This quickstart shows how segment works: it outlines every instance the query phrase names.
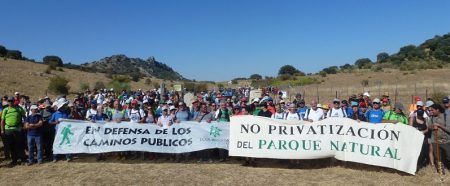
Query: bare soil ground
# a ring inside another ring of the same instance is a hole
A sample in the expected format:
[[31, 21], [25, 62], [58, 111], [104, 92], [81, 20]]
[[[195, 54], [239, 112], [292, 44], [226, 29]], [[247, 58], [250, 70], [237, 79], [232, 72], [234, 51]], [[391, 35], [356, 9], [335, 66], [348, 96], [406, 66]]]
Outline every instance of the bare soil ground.
[[192, 161], [185, 163], [174, 163], [163, 160], [152, 161], [132, 160], [119, 161], [114, 157], [109, 157], [105, 162], [96, 162], [93, 155], [84, 155], [72, 162], [60, 161], [56, 163], [47, 163], [29, 166], [22, 165], [7, 169], [3, 162], [0, 168], [0, 175], [1, 185], [450, 185], [450, 174], [445, 175], [444, 181], [440, 181], [433, 168], [427, 167], [420, 170], [415, 176], [385, 168], [347, 162], [345, 163], [337, 161], [333, 166], [328, 159], [316, 160], [303, 160], [298, 169], [288, 169], [286, 162], [278, 160], [258, 160], [258, 167], [247, 167], [241, 166], [241, 162], [236, 159], [223, 163], [207, 163], [199, 164]]

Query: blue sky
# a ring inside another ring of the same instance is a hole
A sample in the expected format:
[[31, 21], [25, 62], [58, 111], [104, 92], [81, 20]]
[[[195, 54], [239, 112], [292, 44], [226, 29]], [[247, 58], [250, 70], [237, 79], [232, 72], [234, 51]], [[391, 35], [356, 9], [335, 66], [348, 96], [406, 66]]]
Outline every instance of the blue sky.
[[410, 44], [419, 44], [436, 35], [442, 35], [450, 32], [450, 1], [444, 0], [423, 1], [407, 0], [390, 1], [386, 0], [370, 1], [353, 0], [331, 1], [318, 0], [314, 1], [238, 0], [163, 0], [159, 1], [91, 0], [66, 1], [56, 0], [7, 0], [1, 0], [0, 44], [8, 48], [21, 50], [24, 56], [41, 61], [45, 55], [58, 55], [66, 62], [79, 64], [96, 60], [115, 54], [125, 54], [130, 57], [147, 58], [152, 55], [159, 61], [164, 62], [189, 79], [222, 81], [238, 77], [249, 77], [253, 72], [266, 76], [275, 76], [279, 68], [288, 63], [305, 72], [317, 72], [326, 67], [334, 65], [353, 64], [355, 60], [365, 57], [374, 59], [379, 52], [395, 53], [400, 47]]

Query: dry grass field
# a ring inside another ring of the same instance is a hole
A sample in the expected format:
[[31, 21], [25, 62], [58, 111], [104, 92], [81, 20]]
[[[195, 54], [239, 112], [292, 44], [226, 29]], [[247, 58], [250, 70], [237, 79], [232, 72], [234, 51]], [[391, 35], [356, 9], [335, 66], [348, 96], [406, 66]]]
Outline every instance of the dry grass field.
[[185, 163], [174, 163], [163, 161], [152, 161], [132, 160], [120, 161], [110, 158], [105, 162], [95, 162], [92, 155], [88, 157], [84, 156], [69, 163], [62, 161], [55, 163], [45, 163], [41, 165], [23, 166], [17, 166], [12, 168], [0, 167], [0, 173], [1, 185], [129, 185], [450, 185], [450, 175], [445, 175], [444, 181], [440, 181], [438, 176], [431, 167], [422, 168], [415, 176], [388, 169], [360, 164], [337, 162], [333, 167], [326, 161], [316, 160], [302, 161], [299, 169], [288, 169], [286, 165], [278, 160], [260, 160], [257, 167], [242, 167], [237, 159], [224, 163], [198, 164], [193, 162]]
[[[100, 81], [107, 85], [110, 80], [102, 73], [90, 73], [77, 70], [62, 68], [64, 71], [52, 70], [50, 74], [46, 74], [47, 65], [39, 64], [30, 62], [8, 59], [5, 61], [2, 57], [0, 60], [0, 95], [11, 95], [18, 91], [25, 95], [31, 96], [32, 99], [42, 98], [45, 97], [50, 78], [58, 75], [66, 78], [69, 80], [70, 92], [76, 92], [80, 91], [80, 84], [83, 83], [93, 86], [95, 82]], [[152, 79], [151, 85], [146, 85], [144, 80], [142, 79], [138, 82], [130, 82], [131, 88], [136, 89], [140, 88], [147, 89], [153, 88], [153, 82], [159, 82], [162, 80]], [[49, 92], [48, 95], [52, 95]]]

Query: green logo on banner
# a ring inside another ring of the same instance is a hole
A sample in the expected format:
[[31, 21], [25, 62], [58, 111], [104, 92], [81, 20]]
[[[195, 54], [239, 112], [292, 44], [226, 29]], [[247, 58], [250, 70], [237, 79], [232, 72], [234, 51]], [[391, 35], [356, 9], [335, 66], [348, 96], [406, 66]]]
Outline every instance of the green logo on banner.
[[71, 140], [70, 142], [69, 136], [74, 135], [71, 130], [71, 126], [69, 123], [69, 125], [63, 128], [61, 134], [62, 135], [62, 139], [59, 145], [59, 146], [63, 145], [67, 145], [70, 146]]
[[221, 131], [223, 131], [217, 127], [211, 126], [210, 129], [210, 136], [217, 137], [221, 135]]

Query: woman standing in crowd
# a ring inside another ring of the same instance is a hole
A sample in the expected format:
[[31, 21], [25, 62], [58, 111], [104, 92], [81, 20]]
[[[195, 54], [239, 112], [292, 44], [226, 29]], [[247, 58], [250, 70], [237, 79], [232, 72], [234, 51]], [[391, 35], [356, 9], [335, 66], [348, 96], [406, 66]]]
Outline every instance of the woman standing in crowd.
[[420, 109], [418, 110], [417, 110], [415, 114], [411, 119], [412, 123], [411, 121], [410, 126], [414, 127], [415, 128], [424, 134], [424, 138], [420, 154], [418, 160], [418, 168], [426, 166], [427, 162], [427, 157], [429, 149], [428, 138], [427, 134], [430, 134], [427, 126], [426, 120], [424, 117], [424, 111]]

